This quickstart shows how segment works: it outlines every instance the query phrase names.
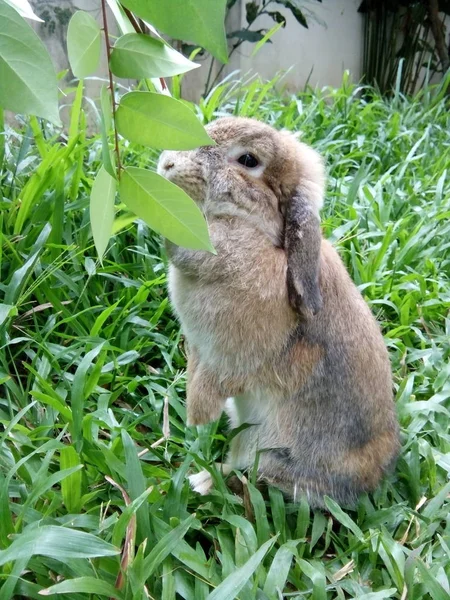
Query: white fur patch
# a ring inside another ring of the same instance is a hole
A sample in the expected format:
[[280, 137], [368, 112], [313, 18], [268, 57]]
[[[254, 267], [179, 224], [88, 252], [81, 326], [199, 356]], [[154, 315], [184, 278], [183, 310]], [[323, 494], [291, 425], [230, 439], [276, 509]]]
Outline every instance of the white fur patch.
[[230, 424], [231, 428], [237, 428], [241, 424], [235, 403], [234, 398], [231, 397], [226, 400], [224, 408], [230, 420]]
[[201, 495], [205, 495], [209, 493], [213, 487], [213, 480], [210, 473], [204, 470], [198, 473], [188, 476], [189, 481], [190, 485], [193, 490]]
[[264, 422], [273, 408], [273, 404], [269, 395], [265, 390], [254, 390], [243, 395], [227, 399], [225, 406], [225, 410], [230, 419], [230, 424], [232, 428], [236, 428], [245, 423], [255, 426], [241, 432], [233, 439], [230, 447], [230, 451], [227, 457], [227, 461], [233, 468], [244, 469], [252, 466], [254, 462], [256, 453], [259, 443], [259, 428]]

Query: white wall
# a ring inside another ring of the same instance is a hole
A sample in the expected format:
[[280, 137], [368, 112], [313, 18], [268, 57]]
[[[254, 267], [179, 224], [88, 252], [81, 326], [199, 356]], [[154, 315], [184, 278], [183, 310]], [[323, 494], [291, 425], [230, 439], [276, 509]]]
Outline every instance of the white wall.
[[[279, 30], [272, 38], [272, 44], [267, 44], [252, 58], [253, 44], [245, 42], [233, 56], [231, 61], [225, 70], [225, 74], [239, 68], [245, 74], [249, 71], [255, 72], [265, 79], [271, 79], [278, 71], [292, 68], [283, 81], [293, 91], [303, 88], [307, 80], [313, 86], [340, 86], [344, 70], [349, 70], [353, 81], [358, 81], [362, 73], [363, 45], [363, 17], [357, 11], [362, 0], [324, 0], [320, 3], [314, 0], [305, 0], [304, 4], [308, 25], [308, 29], [301, 26], [289, 11], [277, 4], [272, 7], [285, 15], [287, 19], [286, 27]], [[183, 90], [186, 96], [193, 99], [204, 86], [207, 74], [209, 63], [203, 63], [202, 68], [186, 76]], [[245, 10], [246, 0], [239, 0], [230, 16], [233, 22], [227, 29], [232, 30], [246, 27]], [[252, 29], [271, 28], [274, 24], [271, 18], [261, 17], [252, 25]]]
[[[309, 1], [305, 4], [317, 19], [308, 18], [308, 30], [301, 26], [293, 17], [289, 11], [281, 11], [287, 18], [287, 24], [274, 35], [272, 44], [266, 44], [253, 59], [250, 55], [253, 48], [251, 44], [246, 43], [242, 46], [241, 61], [241, 68], [244, 72], [252, 68], [264, 78], [271, 78], [277, 71], [292, 68], [284, 81], [294, 89], [302, 88], [307, 80], [314, 86], [340, 86], [344, 70], [349, 70], [354, 80], [358, 80], [361, 76], [363, 49], [363, 17], [356, 11], [362, 0], [323, 0], [322, 3]], [[245, 24], [245, 7], [243, 7], [243, 24]], [[269, 18], [268, 27], [274, 26]]]

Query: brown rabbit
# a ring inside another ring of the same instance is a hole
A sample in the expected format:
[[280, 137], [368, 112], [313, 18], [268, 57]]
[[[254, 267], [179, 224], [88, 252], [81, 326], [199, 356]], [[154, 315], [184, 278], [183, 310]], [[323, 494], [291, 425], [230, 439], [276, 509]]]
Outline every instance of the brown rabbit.
[[[229, 117], [212, 122], [206, 129], [217, 145], [187, 152], [163, 152], [157, 170], [189, 193], [204, 211], [217, 255], [168, 245], [170, 261], [169, 282], [170, 296], [188, 342], [188, 373], [187, 408], [189, 424], [202, 424], [218, 418], [225, 407], [234, 428], [244, 423], [253, 424], [232, 439], [225, 470], [252, 468], [257, 450], [265, 450], [259, 455], [258, 472], [261, 478], [277, 486], [295, 499], [304, 492], [313, 506], [322, 506], [325, 494], [344, 504], [353, 504], [360, 493], [374, 489], [384, 471], [394, 463], [399, 446], [388, 355], [378, 325], [332, 246], [321, 237], [319, 214], [323, 199], [324, 175], [321, 159], [311, 148], [296, 141], [291, 134], [277, 131], [255, 120]], [[195, 490], [206, 493], [212, 485], [210, 474], [204, 472], [190, 477]]]

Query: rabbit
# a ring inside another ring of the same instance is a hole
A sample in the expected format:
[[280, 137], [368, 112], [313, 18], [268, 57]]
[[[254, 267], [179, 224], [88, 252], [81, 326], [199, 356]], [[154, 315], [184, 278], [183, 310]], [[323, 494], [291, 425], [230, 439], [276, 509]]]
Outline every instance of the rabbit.
[[[325, 180], [323, 162], [315, 150], [297, 141], [291, 132], [278, 131], [259, 121], [238, 117], [222, 117], [206, 126], [215, 144], [190, 151], [163, 151], [158, 164], [158, 172], [185, 190], [197, 203], [207, 219], [210, 236], [217, 254], [183, 248], [167, 242], [169, 261], [169, 294], [187, 341], [187, 424], [204, 424], [219, 418], [225, 409], [233, 429], [245, 423], [252, 425], [233, 436], [223, 472], [251, 469], [258, 453], [258, 478], [279, 488], [295, 501], [304, 493], [312, 507], [324, 507], [324, 496], [330, 496], [342, 505], [353, 506], [361, 494], [375, 489], [384, 473], [393, 467], [399, 451], [399, 433], [393, 400], [391, 371], [388, 354], [378, 325], [331, 243], [322, 238], [319, 213], [323, 203]], [[200, 493], [209, 493], [213, 481], [207, 470], [190, 477], [192, 487]]]

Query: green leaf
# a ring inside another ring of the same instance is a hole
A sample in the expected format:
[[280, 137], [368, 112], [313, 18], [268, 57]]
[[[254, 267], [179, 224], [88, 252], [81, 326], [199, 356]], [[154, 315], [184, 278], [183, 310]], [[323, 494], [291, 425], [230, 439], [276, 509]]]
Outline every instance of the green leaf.
[[67, 45], [69, 62], [73, 73], [79, 80], [94, 73], [98, 67], [100, 59], [101, 43], [101, 31], [99, 26], [95, 19], [88, 13], [84, 11], [77, 11], [70, 20], [67, 33]]
[[193, 149], [203, 145], [213, 145], [214, 141], [208, 136], [205, 130], [193, 112], [183, 103], [168, 96], [150, 92], [130, 92], [122, 97], [120, 104], [116, 113], [116, 126], [119, 133], [130, 141], [160, 149], [184, 150]]
[[112, 229], [112, 235], [114, 235], [120, 231], [128, 227], [135, 222], [137, 218], [136, 215], [130, 213], [126, 213], [118, 216], [114, 221]]
[[268, 520], [266, 507], [264, 499], [261, 493], [252, 483], [248, 482], [247, 485], [251, 502], [253, 507], [255, 517], [258, 542], [261, 544], [270, 538], [270, 528]]
[[228, 56], [224, 25], [226, 5], [226, 0], [166, 0], [162, 2], [158, 0], [123, 0], [122, 4], [131, 10], [139, 17], [151, 23], [157, 30], [166, 34], [173, 38], [192, 42], [203, 47], [223, 63], [228, 62]]
[[335, 519], [349, 529], [360, 541], [364, 542], [365, 538], [363, 533], [359, 527], [354, 522], [340, 507], [336, 502], [325, 495], [324, 500], [326, 506]]
[[251, 54], [252, 59], [258, 52], [272, 37], [281, 27], [283, 27], [285, 22], [284, 21], [275, 24], [262, 38], [262, 39], [257, 42]]
[[108, 4], [110, 9], [114, 16], [118, 26], [122, 34], [132, 33], [135, 31], [129, 19], [121, 5], [118, 0], [106, 0]]
[[112, 103], [111, 92], [106, 85], [102, 85], [100, 96], [101, 113], [103, 117], [103, 121], [105, 129], [107, 133], [111, 130], [113, 125], [112, 118]]
[[128, 208], [157, 232], [176, 244], [184, 247], [210, 251], [214, 251], [209, 239], [207, 226], [201, 211], [190, 197], [176, 185], [168, 181], [156, 173], [134, 167], [128, 167], [122, 174], [119, 187], [121, 198]]
[[263, 544], [255, 554], [241, 567], [235, 570], [208, 596], [208, 600], [233, 600], [239, 593], [256, 570], [276, 541], [276, 538], [272, 538]]
[[11, 598], [15, 598], [18, 596], [13, 596], [16, 587], [18, 583], [20, 577], [27, 565], [29, 558], [25, 558], [15, 561], [12, 570], [8, 574], [7, 578], [2, 585], [0, 593], [0, 600], [10, 600]]
[[0, 302], [0, 326], [9, 318], [17, 315], [18, 313], [17, 309], [14, 305], [6, 304], [1, 304]]
[[112, 229], [115, 213], [114, 208], [114, 204], [116, 189], [116, 181], [102, 166], [98, 172], [92, 187], [90, 199], [90, 218], [93, 237], [99, 259], [101, 260], [105, 251], [112, 233]]
[[[59, 165], [55, 165], [54, 199], [52, 221], [52, 230], [49, 239], [49, 244], [54, 245], [51, 252], [53, 258], [56, 259], [60, 252], [59, 248], [62, 243], [63, 238], [64, 220], [64, 208], [66, 197], [64, 186], [65, 182], [65, 166], [64, 161], [61, 161]], [[32, 120], [35, 117], [31, 117]]]
[[75, 372], [73, 379], [71, 394], [72, 424], [72, 436], [77, 452], [81, 452], [83, 441], [82, 426], [85, 397], [85, 389], [88, 377], [87, 373], [93, 362], [102, 349], [105, 342], [103, 341], [84, 355]]
[[162, 41], [143, 34], [133, 33], [120, 37], [115, 45], [110, 58], [110, 69], [116, 76], [126, 78], [140, 78], [169, 77], [187, 72], [201, 66], [192, 62], [181, 54]]
[[[149, 487], [125, 508], [116, 523], [112, 535], [112, 543], [115, 545], [120, 545], [124, 537], [132, 519], [133, 519], [140, 508], [146, 501], [148, 497], [153, 491], [153, 487]], [[149, 515], [148, 506], [144, 506], [147, 516]], [[139, 532], [144, 534], [144, 531]]]
[[398, 592], [396, 588], [390, 588], [388, 589], [384, 589], [380, 591], [376, 592], [371, 592], [358, 596], [358, 600], [384, 600], [391, 597]]
[[[81, 509], [81, 495], [82, 471], [79, 470], [72, 473], [61, 481], [61, 487], [62, 497], [67, 510], [70, 513], [79, 513]], [[60, 450], [60, 468], [63, 470], [80, 465], [81, 463], [79, 455], [73, 447], [68, 446]]]
[[157, 568], [164, 560], [178, 545], [192, 525], [195, 520], [196, 515], [194, 513], [168, 533], [162, 537], [150, 552], [144, 561], [144, 571], [146, 574], [147, 578], [151, 576]]
[[103, 166], [109, 175], [115, 179], [116, 179], [116, 173], [114, 163], [109, 145], [110, 131], [112, 127], [112, 110], [111, 106], [112, 102], [110, 90], [104, 85], [101, 87], [100, 126], [102, 145], [102, 152]]
[[120, 591], [108, 583], [99, 579], [92, 577], [86, 576], [74, 579], [66, 580], [40, 591], [39, 594], [43, 596], [48, 596], [58, 594], [79, 593], [83, 593], [91, 595], [95, 594], [121, 600], [123, 596]]
[[302, 559], [297, 559], [297, 562], [302, 571], [310, 578], [313, 584], [313, 593], [311, 597], [314, 600], [327, 600], [326, 585], [326, 579], [323, 570], [323, 566], [317, 561], [313, 561], [309, 562]]
[[60, 413], [66, 421], [71, 422], [72, 420], [72, 414], [69, 408], [62, 404], [61, 400], [37, 390], [31, 390], [30, 395], [38, 400], [42, 403], [50, 406]]
[[6, 288], [4, 299], [6, 305], [20, 304], [20, 296], [25, 288], [38, 259], [43, 250], [52, 228], [48, 222], [43, 228], [31, 249], [30, 254], [26, 261], [15, 271]]
[[289, 0], [276, 0], [276, 2], [283, 5], [290, 10], [292, 14], [299, 24], [306, 28], [309, 28], [305, 17], [301, 10], [292, 2]]
[[245, 543], [249, 552], [253, 555], [257, 550], [258, 546], [255, 529], [254, 530], [253, 524], [243, 517], [236, 515], [230, 515], [225, 517], [226, 521], [227, 521], [235, 527], [240, 530], [245, 540]]
[[[235, 38], [252, 43], [259, 42], [263, 40], [265, 36], [265, 29], [255, 30], [251, 30], [243, 29], [241, 30], [233, 31], [228, 34], [229, 39]], [[271, 40], [267, 40], [269, 44], [272, 43]]]
[[257, 18], [258, 14], [258, 10], [259, 8], [256, 2], [253, 1], [251, 2], [246, 3], [246, 19], [248, 24], [251, 25], [252, 22]]
[[0, 106], [17, 113], [31, 114], [45, 118], [57, 125], [61, 124], [59, 116], [57, 78], [50, 57], [44, 45], [34, 31], [12, 7], [0, 0]]
[[423, 582], [426, 586], [426, 590], [433, 600], [448, 600], [449, 596], [448, 592], [443, 588], [432, 573], [430, 573], [429, 569], [419, 558], [417, 561], [417, 566], [422, 578]]
[[434, 497], [430, 501], [424, 508], [422, 513], [425, 518], [431, 519], [436, 518], [437, 512], [448, 497], [450, 493], [450, 482], [447, 482], [439, 491], [439, 492], [434, 494]]
[[[122, 429], [121, 436], [125, 454], [126, 470], [127, 486], [131, 499], [134, 500], [146, 492], [146, 481], [142, 469], [141, 462], [138, 455], [135, 443], [125, 429]], [[137, 510], [138, 531], [143, 539], [149, 538], [150, 534], [150, 522], [148, 506], [144, 505]]]
[[296, 538], [305, 538], [309, 526], [310, 520], [310, 508], [305, 496], [303, 494], [298, 505], [298, 510], [296, 528]]
[[311, 533], [309, 548], [312, 550], [322, 536], [325, 531], [326, 525], [327, 525], [327, 521], [323, 513], [319, 511], [315, 511], [314, 514]]
[[80, 129], [80, 119], [82, 108], [83, 95], [83, 91], [84, 85], [82, 79], [78, 83], [74, 99], [71, 108], [70, 120], [69, 131], [69, 140], [73, 140], [78, 136]]
[[[185, 540], [180, 540], [172, 551], [172, 555], [191, 570], [198, 574], [202, 579], [210, 579], [214, 584], [216, 578], [209, 570], [209, 566], [200, 553], [198, 549], [196, 550], [190, 546]], [[153, 517], [152, 524], [155, 529], [156, 534], [159, 536], [168, 534], [172, 531], [169, 525], [156, 517]]]
[[278, 549], [272, 562], [264, 586], [264, 593], [270, 598], [278, 598], [277, 590], [283, 590], [287, 580], [292, 562], [292, 558], [295, 554], [299, 541], [293, 540], [289, 540]]
[[0, 551], [0, 566], [8, 562], [36, 555], [46, 556], [60, 560], [65, 560], [75, 558], [91, 558], [103, 556], [113, 556], [119, 554], [119, 549], [91, 534], [63, 527], [50, 525], [41, 527], [31, 527], [15, 537], [11, 545], [5, 550]]

